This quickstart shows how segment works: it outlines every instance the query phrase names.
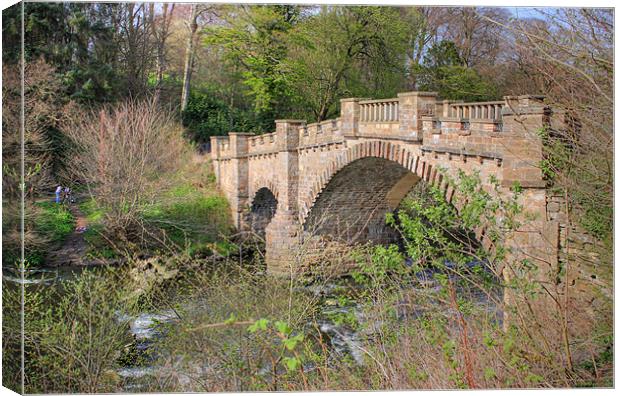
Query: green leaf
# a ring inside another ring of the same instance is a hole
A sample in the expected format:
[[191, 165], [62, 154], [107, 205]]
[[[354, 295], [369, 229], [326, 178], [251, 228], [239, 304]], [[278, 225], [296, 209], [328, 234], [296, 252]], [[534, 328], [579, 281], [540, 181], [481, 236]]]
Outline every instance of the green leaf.
[[229, 325], [234, 324], [237, 320], [237, 316], [233, 313], [231, 313], [228, 319], [226, 319], [224, 323], [227, 325]]
[[259, 330], [263, 330], [263, 331], [267, 330], [267, 326], [269, 322], [268, 320], [263, 318], [258, 320], [253, 324], [248, 327], [248, 330], [250, 333], [254, 333]]
[[292, 357], [284, 357], [283, 360], [286, 366], [288, 371], [291, 372], [295, 371], [299, 366], [301, 362], [298, 358]]
[[485, 380], [489, 380], [495, 378], [496, 376], [496, 374], [493, 368], [488, 367], [484, 369], [484, 376]]
[[290, 334], [292, 330], [286, 322], [280, 321], [276, 321], [274, 324], [275, 328], [282, 334], [286, 335]]

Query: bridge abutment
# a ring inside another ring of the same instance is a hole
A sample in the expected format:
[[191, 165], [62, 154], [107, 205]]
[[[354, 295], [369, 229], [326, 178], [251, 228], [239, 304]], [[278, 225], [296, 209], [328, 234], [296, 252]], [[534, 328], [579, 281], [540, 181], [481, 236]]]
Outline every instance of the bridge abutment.
[[301, 120], [276, 120], [275, 142], [277, 149], [277, 154], [274, 165], [279, 175], [277, 185], [278, 195], [278, 205], [275, 215], [265, 230], [265, 239], [267, 248], [266, 259], [268, 272], [274, 274], [289, 274], [293, 269], [299, 245], [300, 228], [298, 218], [299, 155], [298, 149], [299, 143], [299, 128], [306, 123]]
[[267, 269], [268, 273], [276, 275], [294, 275], [298, 269], [298, 264], [301, 230], [296, 212], [280, 208], [266, 229], [266, 244], [267, 248], [265, 257], [267, 265]]

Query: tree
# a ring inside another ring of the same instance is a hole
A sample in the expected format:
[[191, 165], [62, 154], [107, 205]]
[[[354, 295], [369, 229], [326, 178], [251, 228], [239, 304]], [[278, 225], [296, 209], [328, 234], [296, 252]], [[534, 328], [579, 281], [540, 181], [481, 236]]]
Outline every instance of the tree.
[[191, 4], [191, 11], [189, 19], [189, 33], [185, 58], [185, 63], [183, 75], [183, 87], [181, 99], [181, 112], [186, 109], [189, 98], [191, 75], [193, 66], [194, 52], [194, 45], [196, 32], [198, 28], [197, 20], [198, 14], [197, 10], [198, 4]]
[[210, 18], [215, 16], [216, 12], [216, 8], [213, 6], [205, 6], [196, 4], [192, 4], [190, 10], [190, 15], [188, 21], [189, 33], [186, 50], [183, 77], [183, 84], [181, 100], [181, 111], [185, 111], [189, 99], [191, 84], [191, 79], [194, 67], [195, 51], [198, 29], [198, 21], [201, 16], [206, 15]]
[[291, 34], [290, 45], [290, 57], [285, 63], [292, 78], [296, 94], [302, 97], [312, 111], [312, 117], [320, 122], [335, 112], [337, 99], [343, 95], [352, 95], [374, 91], [393, 95], [400, 85], [402, 77], [387, 89], [381, 84], [394, 75], [403, 76], [405, 59], [404, 53], [405, 45], [404, 25], [396, 9], [376, 7], [324, 7], [317, 13], [298, 25]]
[[438, 18], [442, 14], [442, 9], [434, 7], [404, 7], [400, 9], [401, 15], [408, 27], [406, 31], [407, 39], [407, 67], [408, 89], [416, 89], [417, 83], [417, 68], [421, 65], [423, 58], [429, 47], [437, 37], [437, 32], [440, 26], [437, 22]]
[[502, 43], [504, 39], [504, 31], [496, 24], [492, 23], [489, 19], [502, 22], [507, 21], [509, 15], [506, 9], [495, 7], [453, 7], [443, 8], [442, 26], [440, 30], [441, 40], [448, 40], [454, 42], [458, 50], [464, 66], [475, 67], [498, 63], [501, 59]]
[[166, 69], [166, 42], [170, 34], [170, 28], [174, 13], [175, 4], [163, 3], [161, 16], [158, 19], [156, 24], [153, 24], [154, 33], [153, 33], [156, 40], [157, 56], [156, 87], [158, 93], [161, 88], [164, 73]]
[[283, 62], [287, 55], [287, 47], [286, 36], [290, 30], [297, 22], [301, 11], [301, 7], [284, 5], [278, 6], [243, 6], [227, 8], [223, 17], [225, 24], [220, 26], [213, 26], [206, 29], [207, 36], [204, 44], [219, 47], [224, 53], [224, 60], [229, 68], [238, 68], [244, 85], [253, 102], [255, 111], [265, 116], [272, 119], [283, 113], [290, 113], [291, 107], [290, 103], [293, 98], [287, 69], [283, 67]]
[[564, 144], [550, 146], [549, 159], [545, 165], [555, 187], [565, 191], [571, 210], [571, 221], [584, 227], [596, 236], [610, 243], [612, 239], [613, 187], [613, 41], [613, 11], [606, 9], [564, 9], [548, 11], [539, 10], [542, 21], [515, 22], [510, 25], [501, 25], [513, 32], [515, 49], [529, 76], [533, 77], [548, 103], [574, 120], [573, 127], [554, 131], [555, 140]]
[[425, 56], [423, 64], [417, 68], [419, 89], [427, 91], [437, 91], [441, 97], [454, 100], [479, 101], [494, 99], [498, 96], [495, 86], [489, 81], [480, 76], [475, 69], [466, 67], [454, 42], [448, 41], [442, 41], [433, 45]]

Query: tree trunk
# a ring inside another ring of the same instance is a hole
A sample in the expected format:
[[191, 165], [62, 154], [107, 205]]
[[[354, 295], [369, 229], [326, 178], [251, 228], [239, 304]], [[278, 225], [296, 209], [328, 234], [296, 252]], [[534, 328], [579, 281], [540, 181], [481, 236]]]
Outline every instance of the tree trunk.
[[166, 69], [166, 61], [165, 57], [166, 53], [165, 49], [165, 45], [169, 32], [170, 23], [172, 19], [175, 6], [173, 2], [169, 9], [169, 3], [163, 3], [163, 12], [160, 31], [159, 29], [157, 36], [158, 41], [157, 46], [157, 81], [156, 90], [158, 94], [160, 92], [164, 74]]
[[188, 104], [192, 69], [193, 65], [195, 36], [197, 29], [197, 5], [193, 3], [191, 7], [190, 24], [190, 32], [188, 40], [185, 61], [182, 93], [181, 102], [181, 111], [185, 110]]

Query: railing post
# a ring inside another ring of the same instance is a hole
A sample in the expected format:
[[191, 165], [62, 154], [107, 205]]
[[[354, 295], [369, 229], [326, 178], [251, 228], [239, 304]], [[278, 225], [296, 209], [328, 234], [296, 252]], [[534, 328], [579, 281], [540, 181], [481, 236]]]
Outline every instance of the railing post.
[[407, 93], [398, 93], [399, 105], [399, 127], [401, 135], [413, 140], [421, 140], [423, 135], [422, 130], [422, 124], [421, 115], [427, 107], [435, 108], [437, 95], [439, 95], [435, 92], [407, 92]]
[[226, 136], [210, 136], [211, 146], [211, 150], [210, 154], [213, 165], [213, 168], [216, 179], [217, 186], [221, 186], [221, 172], [220, 168], [221, 164], [220, 165], [221, 151], [221, 144], [222, 140], [226, 140], [229, 138]]
[[539, 131], [548, 124], [551, 112], [550, 108], [544, 105], [542, 96], [534, 96], [525, 95], [521, 96], [508, 96], [504, 97], [506, 105], [502, 108], [503, 132], [506, 137], [504, 141], [504, 154], [502, 183], [508, 187], [517, 181], [522, 187], [544, 187], [545, 183], [542, 177], [542, 172], [539, 166], [540, 162], [543, 158], [543, 143]]
[[[360, 107], [359, 102], [362, 98], [348, 98], [340, 100], [341, 108], [340, 112], [341, 114], [340, 118], [341, 122], [341, 132], [344, 137], [355, 137], [357, 134], [360, 118]], [[365, 115], [367, 121], [372, 117], [372, 109], [367, 109], [369, 110]]]
[[451, 107], [450, 105], [451, 101], [449, 100], [444, 100], [441, 102], [442, 110], [440, 116], [443, 117], [451, 117], [450, 111]]
[[227, 195], [228, 196], [233, 218], [234, 225], [240, 230], [245, 229], [244, 214], [248, 202], [248, 172], [249, 168], [248, 161], [248, 138], [254, 134], [248, 133], [229, 132], [229, 141], [231, 157], [228, 174], [232, 179], [230, 184], [232, 188]]

